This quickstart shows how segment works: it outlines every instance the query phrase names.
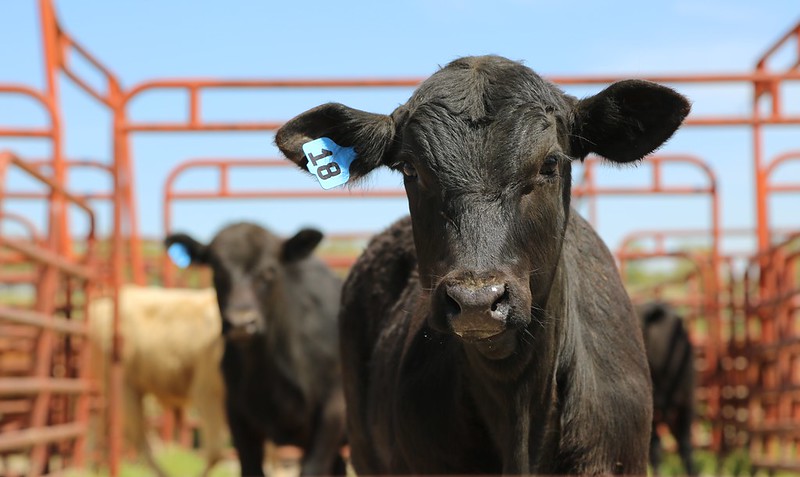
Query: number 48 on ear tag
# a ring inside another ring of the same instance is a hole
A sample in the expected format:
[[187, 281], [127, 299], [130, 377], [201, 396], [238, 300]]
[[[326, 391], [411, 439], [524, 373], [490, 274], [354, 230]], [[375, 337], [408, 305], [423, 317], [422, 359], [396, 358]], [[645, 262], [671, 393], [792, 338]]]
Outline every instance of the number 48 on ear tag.
[[327, 190], [346, 183], [350, 177], [349, 167], [356, 158], [356, 154], [353, 147], [341, 147], [329, 138], [323, 137], [306, 143], [302, 146], [305, 156], [308, 161], [307, 166], [308, 171], [316, 176], [322, 188]]

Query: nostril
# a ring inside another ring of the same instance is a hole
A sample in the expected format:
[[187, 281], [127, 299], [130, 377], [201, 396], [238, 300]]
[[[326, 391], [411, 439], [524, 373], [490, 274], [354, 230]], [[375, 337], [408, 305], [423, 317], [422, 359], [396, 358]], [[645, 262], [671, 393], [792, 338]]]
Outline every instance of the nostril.
[[445, 313], [452, 317], [461, 314], [480, 314], [489, 313], [493, 315], [500, 314], [504, 315], [508, 311], [509, 291], [507, 284], [494, 283], [489, 285], [469, 286], [457, 284], [447, 286], [443, 299], [443, 305]]
[[458, 315], [461, 311], [461, 307], [458, 301], [450, 295], [449, 291], [446, 295], [445, 304], [445, 314], [453, 316]]
[[500, 294], [494, 296], [498, 297], [493, 302], [490, 308], [490, 315], [493, 319], [505, 322], [510, 312], [510, 295], [508, 287], [504, 285]]
[[494, 312], [498, 311], [498, 308], [500, 308], [507, 303], [509, 298], [508, 291], [507, 287], [504, 287], [503, 293], [492, 303], [491, 307], [491, 311]]

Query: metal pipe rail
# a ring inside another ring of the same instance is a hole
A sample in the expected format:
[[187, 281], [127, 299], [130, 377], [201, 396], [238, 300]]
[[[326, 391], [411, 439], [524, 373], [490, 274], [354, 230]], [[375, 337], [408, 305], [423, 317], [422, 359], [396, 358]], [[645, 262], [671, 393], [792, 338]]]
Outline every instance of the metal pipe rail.
[[81, 198], [71, 193], [65, 189], [62, 183], [50, 177], [46, 176], [35, 166], [23, 160], [9, 151], [0, 151], [0, 177], [5, 177], [7, 168], [12, 165], [46, 186], [52, 191], [61, 195], [70, 203], [83, 210], [87, 215], [89, 222], [89, 239], [93, 242], [95, 231], [95, 214], [89, 205]]
[[[649, 184], [642, 186], [608, 187], [598, 185], [596, 172], [600, 159], [590, 158], [584, 161], [584, 168], [580, 184], [573, 188], [573, 197], [588, 197], [590, 201], [589, 221], [596, 223], [597, 215], [595, 199], [600, 195], [694, 195], [707, 196], [710, 201], [710, 209], [711, 241], [709, 257], [708, 281], [705, 291], [708, 302], [708, 310], [710, 323], [715, 326], [719, 323], [718, 291], [721, 287], [719, 271], [720, 267], [720, 204], [716, 176], [711, 168], [699, 158], [688, 155], [653, 155], [642, 163], [642, 167], [651, 167], [651, 172]], [[705, 185], [682, 185], [666, 184], [663, 179], [663, 168], [676, 164], [692, 166], [705, 177]], [[718, 349], [720, 339], [718, 328], [712, 328], [710, 332], [713, 349]], [[623, 260], [618, 256], [621, 270], [624, 274]], [[709, 359], [717, 359], [716, 355], [712, 354]]]
[[[275, 131], [282, 125], [283, 120], [214, 122], [204, 120], [202, 116], [202, 93], [211, 90], [261, 90], [331, 88], [347, 89], [352, 88], [368, 89], [381, 88], [414, 88], [425, 78], [301, 79], [287, 79], [265, 80], [164, 79], [148, 81], [135, 85], [124, 92], [119, 108], [122, 112], [115, 129], [115, 135], [126, 164], [130, 164], [129, 142], [132, 135], [138, 133], [161, 133], [227, 131]], [[649, 75], [633, 76], [642, 79], [672, 84], [734, 84], [769, 85], [764, 90], [772, 93], [775, 104], [782, 100], [777, 92], [781, 84], [800, 81], [800, 71], [772, 72], [762, 70], [749, 73], [690, 75]], [[130, 121], [127, 112], [132, 102], [146, 92], [173, 90], [184, 91], [188, 96], [185, 119], [177, 121]], [[774, 107], [772, 113], [766, 116], [754, 113], [749, 116], [702, 116], [692, 115], [684, 122], [688, 126], [749, 126], [753, 128], [768, 125], [800, 125], [800, 116], [785, 116], [780, 108]], [[548, 76], [550, 80], [561, 85], [604, 85], [632, 77], [631, 76], [607, 76]], [[756, 168], [760, 170], [762, 149], [760, 139], [754, 152]], [[761, 229], [766, 227], [759, 214], [759, 237], [766, 234]], [[757, 203], [764, 199], [757, 182]], [[135, 267], [139, 266], [135, 259]]]
[[[47, 29], [55, 39], [51, 48], [56, 53], [48, 65], [63, 71], [91, 96], [114, 111], [115, 163], [124, 177], [120, 179], [121, 208], [120, 219], [126, 214], [131, 236], [131, 257], [133, 264], [135, 281], [143, 282], [141, 257], [132, 188], [133, 177], [131, 165], [130, 136], [135, 133], [148, 132], [152, 133], [214, 131], [274, 131], [282, 124], [283, 120], [211, 122], [202, 119], [202, 93], [211, 90], [253, 90], [347, 88], [414, 88], [424, 78], [299, 79], [242, 80], [178, 79], [146, 81], [123, 91], [116, 76], [85, 48], [80, 45], [58, 25], [50, 0], [40, 0], [43, 20], [43, 30]], [[772, 95], [774, 104], [780, 104], [779, 86], [785, 83], [800, 81], [800, 71], [771, 72], [760, 67], [752, 73], [729, 73], [694, 75], [633, 75], [641, 79], [673, 84], [751, 84]], [[142, 94], [160, 90], [182, 90], [188, 95], [186, 120], [173, 122], [132, 121], [127, 118], [130, 104]], [[773, 111], [767, 116], [754, 113], [749, 116], [690, 116], [685, 123], [689, 126], [729, 126], [800, 125], [800, 116], [784, 116], [780, 107], [773, 107]], [[106, 92], [98, 92], [72, 70], [67, 59], [70, 52], [80, 56], [97, 70], [106, 82]], [[631, 76], [608, 75], [604, 76], [550, 76], [549, 80], [562, 85], [605, 85]], [[760, 168], [761, 140], [756, 147], [756, 165]], [[789, 41], [798, 27], [783, 36], [779, 43]], [[759, 221], [759, 238], [764, 234], [760, 231], [765, 226]]]
[[40, 107], [46, 115], [49, 121], [49, 127], [23, 128], [0, 127], [0, 137], [37, 138], [53, 139], [54, 135], [53, 127], [58, 124], [58, 115], [56, 109], [48, 98], [38, 91], [25, 85], [5, 84], [0, 84], [0, 95], [6, 95], [21, 96], [30, 99]]
[[[45, 186], [49, 192], [42, 197], [50, 199], [57, 194], [64, 205], [73, 205], [85, 214], [89, 224], [86, 238], [87, 252], [80, 262], [65, 256], [52, 238], [49, 244], [36, 244], [0, 236], [0, 248], [12, 250], [39, 268], [41, 279], [37, 285], [36, 308], [31, 310], [0, 306], [0, 322], [35, 330], [26, 341], [31, 349], [25, 353], [33, 356], [26, 376], [0, 378], [0, 398], [17, 397], [12, 408], [25, 414], [26, 429], [5, 431], [0, 438], [0, 453], [26, 453], [30, 466], [29, 475], [40, 475], [49, 471], [51, 446], [55, 445], [64, 452], [65, 462], [79, 467], [83, 464], [88, 423], [91, 382], [87, 374], [89, 367], [89, 350], [86, 333], [88, 302], [92, 295], [92, 282], [97, 278], [94, 269], [95, 214], [83, 199], [72, 194], [55, 178], [46, 176], [36, 167], [24, 161], [10, 152], [0, 152], [0, 177], [5, 177], [6, 171], [13, 167]], [[76, 290], [85, 295], [82, 310], [83, 321], [71, 320]], [[18, 407], [19, 396], [27, 396], [31, 403], [29, 407]], [[52, 369], [56, 362], [64, 370], [56, 375]], [[66, 216], [60, 213], [50, 214], [57, 219]]]
[[751, 390], [749, 408], [748, 431], [750, 435], [750, 453], [754, 468], [796, 470], [799, 466], [791, 462], [791, 454], [786, 451], [796, 445], [795, 437], [800, 434], [800, 415], [796, 412], [800, 407], [800, 332], [795, 323], [800, 317], [800, 287], [798, 283], [800, 270], [800, 232], [796, 232], [783, 241], [753, 255], [749, 262], [743, 278], [744, 306], [746, 315], [745, 338], [741, 353], [748, 361], [748, 385]]
[[[107, 174], [113, 186], [113, 166], [92, 160], [72, 160], [68, 159], [64, 161], [65, 169], [71, 171], [80, 169], [89, 170], [96, 170]], [[40, 200], [48, 198], [48, 194], [43, 192], [24, 190], [13, 191], [6, 188], [0, 197], [0, 200]], [[87, 203], [93, 200], [97, 200], [114, 201], [113, 189], [107, 192], [73, 193], [74, 197], [78, 198]], [[25, 163], [31, 166], [38, 170], [45, 175], [45, 171], [52, 172], [52, 162], [48, 160], [36, 159], [38, 160], [26, 160]]]
[[[720, 209], [716, 174], [703, 160], [695, 156], [671, 154], [673, 155], [652, 155], [642, 162], [641, 167], [651, 167], [650, 185], [638, 187], [614, 187], [600, 186], [596, 184], [597, 176], [596, 170], [603, 161], [593, 156], [585, 160], [580, 182], [572, 190], [573, 197], [581, 198], [586, 197], [590, 198], [589, 209], [589, 222], [597, 224], [596, 197], [600, 195], [632, 195], [655, 194], [694, 195], [708, 195], [711, 202], [711, 218], [712, 252], [718, 256], [719, 250], [718, 246], [720, 230]], [[663, 169], [675, 164], [687, 165], [696, 169], [708, 182], [704, 185], [686, 185], [680, 186], [665, 184], [663, 180]]]
[[[24, 265], [25, 261], [25, 257], [19, 253], [9, 253], [5, 250], [0, 250], [0, 263], [6, 265], [6, 270], [0, 270], [0, 283], [14, 284], [35, 283], [37, 276], [35, 271], [9, 271], [9, 267]], [[23, 236], [27, 243], [41, 245], [43, 240], [37, 231], [35, 225], [27, 218], [21, 215], [2, 210], [2, 197], [0, 197], [0, 237], [2, 237], [4, 228], [8, 223], [14, 223], [21, 227], [24, 231]], [[0, 183], [2, 183], [2, 178], [0, 178]]]
[[[721, 413], [719, 362], [724, 350], [720, 343], [720, 328], [717, 297], [708, 295], [715, 292], [716, 288], [711, 260], [706, 254], [674, 251], [641, 252], [618, 250], [616, 254], [621, 266], [636, 262], [668, 259], [687, 264], [692, 268], [685, 273], [647, 286], [634, 289], [629, 288], [633, 302], [638, 303], [655, 300], [667, 302], [678, 310], [681, 314], [694, 347], [695, 367], [698, 379], [695, 397], [698, 411], [696, 418], [710, 425], [707, 431], [704, 425], [701, 433], [693, 433], [695, 444], [719, 452], [723, 447], [723, 421]], [[670, 287], [673, 292], [678, 288], [681, 292], [681, 298], [668, 294]]]
[[[47, 97], [51, 105], [58, 104], [58, 92], [55, 81], [57, 73], [62, 71], [91, 96], [112, 109], [114, 125], [114, 176], [115, 180], [113, 280], [114, 290], [122, 281], [122, 235], [128, 232], [131, 245], [131, 260], [136, 281], [140, 283], [143, 277], [135, 203], [133, 197], [133, 155], [130, 147], [131, 135], [144, 132], [151, 133], [210, 131], [250, 131], [271, 130], [280, 125], [280, 121], [208, 122], [202, 118], [202, 92], [208, 89], [259, 89], [323, 87], [302, 83], [309, 80], [233, 81], [193, 80], [151, 81], [123, 91], [113, 73], [68, 35], [59, 25], [50, 0], [39, 0], [47, 80]], [[690, 126], [747, 126], [753, 134], [753, 154], [755, 174], [758, 240], [761, 249], [769, 245], [769, 226], [766, 214], [763, 131], [768, 125], [800, 125], [800, 116], [785, 114], [782, 105], [786, 98], [781, 93], [781, 87], [800, 80], [799, 58], [788, 71], [768, 71], [767, 62], [780, 46], [796, 39], [798, 43], [797, 56], [800, 57], [800, 23], [770, 47], [751, 73], [740, 74], [643, 76], [643, 78], [673, 84], [726, 84], [753, 85], [753, 108], [750, 115], [690, 116], [685, 123]], [[130, 121], [128, 105], [141, 93], [159, 87], [182, 88], [189, 96], [187, 120], [175, 123]], [[67, 58], [69, 52], [81, 57], [99, 71], [106, 81], [106, 92], [96, 90], [69, 66]], [[568, 77], [551, 76], [551, 80], [564, 85], [603, 85], [622, 78], [618, 76]], [[54, 176], [58, 182], [64, 180], [58, 122], [53, 124]], [[420, 79], [411, 78], [398, 80], [401, 84], [380, 87], [413, 87]], [[759, 103], [765, 97], [771, 99], [771, 111], [762, 112]], [[118, 453], [112, 452], [111, 474], [117, 474]], [[119, 357], [119, 337], [115, 334], [115, 359]], [[118, 436], [112, 436], [112, 448], [118, 445]], [[66, 222], [62, 220], [59, 227], [66, 232]], [[337, 81], [387, 81], [383, 80], [332, 80]]]
[[[289, 199], [322, 199], [373, 198], [394, 199], [407, 197], [403, 188], [368, 190], [354, 190], [343, 188], [326, 191], [317, 189], [299, 190], [277, 190], [268, 186], [255, 190], [235, 190], [230, 183], [230, 171], [237, 169], [296, 169], [298, 167], [285, 160], [274, 158], [252, 159], [210, 158], [199, 158], [181, 162], [169, 172], [163, 190], [163, 225], [164, 235], [171, 233], [173, 220], [172, 209], [175, 201], [191, 201], [215, 199], [254, 200]], [[183, 174], [196, 169], [211, 169], [219, 172], [216, 188], [200, 191], [185, 191], [175, 190], [177, 181]], [[175, 286], [174, 267], [165, 254], [161, 261], [161, 274], [165, 286]], [[351, 264], [353, 260], [333, 259], [329, 264], [338, 268]]]

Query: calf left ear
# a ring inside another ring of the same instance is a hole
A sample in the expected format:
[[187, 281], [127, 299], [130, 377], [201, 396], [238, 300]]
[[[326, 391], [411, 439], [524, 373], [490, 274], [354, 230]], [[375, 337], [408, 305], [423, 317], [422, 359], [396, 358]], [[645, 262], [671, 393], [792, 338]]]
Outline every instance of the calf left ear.
[[[190, 236], [184, 233], [177, 233], [167, 236], [164, 240], [164, 244], [168, 251], [172, 260], [180, 267], [185, 267], [191, 264], [208, 264], [208, 255], [207, 246], [202, 244]], [[175, 254], [171, 249], [175, 246], [179, 246], [180, 250]]]
[[307, 173], [308, 160], [302, 148], [305, 143], [323, 137], [333, 140], [338, 146], [355, 148], [356, 157], [348, 168], [351, 179], [357, 179], [367, 174], [375, 168], [383, 164], [383, 159], [390, 147], [394, 136], [394, 122], [390, 116], [365, 112], [337, 103], [327, 103], [300, 114], [283, 125], [276, 133], [275, 143], [284, 155]]
[[323, 238], [323, 234], [319, 231], [314, 229], [302, 229], [292, 237], [284, 241], [281, 252], [281, 260], [286, 263], [300, 260], [310, 256], [313, 251]]
[[625, 163], [641, 159], [656, 149], [672, 136], [690, 111], [690, 103], [685, 97], [670, 88], [642, 80], [626, 80], [615, 83], [596, 95], [579, 101], [576, 106], [571, 138], [572, 155], [581, 159], [592, 152], [618, 163]]

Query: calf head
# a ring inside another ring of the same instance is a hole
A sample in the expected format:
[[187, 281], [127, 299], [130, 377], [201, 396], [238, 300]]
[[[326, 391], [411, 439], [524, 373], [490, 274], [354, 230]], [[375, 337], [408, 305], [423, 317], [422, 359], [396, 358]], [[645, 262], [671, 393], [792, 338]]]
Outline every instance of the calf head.
[[208, 245], [201, 244], [188, 235], [180, 233], [168, 236], [165, 240], [166, 247], [176, 244], [182, 245], [188, 254], [192, 264], [211, 266], [213, 279], [222, 320], [222, 333], [228, 340], [243, 340], [267, 332], [270, 324], [275, 324], [274, 317], [283, 315], [282, 308], [286, 306], [284, 294], [286, 267], [297, 261], [308, 257], [323, 237], [321, 232], [311, 229], [303, 229], [287, 240], [282, 240], [259, 226], [247, 223], [238, 223], [222, 229]]
[[635, 162], [657, 148], [672, 135], [690, 109], [686, 99], [669, 88], [645, 81], [629, 80], [613, 84], [595, 96], [580, 100], [567, 95], [523, 65], [498, 56], [458, 58], [422, 83], [409, 100], [389, 115], [371, 114], [332, 102], [312, 109], [287, 122], [276, 134], [276, 143], [286, 157], [305, 169], [308, 159], [301, 148], [305, 142], [326, 136], [341, 146], [354, 147], [357, 157], [350, 167], [350, 178], [358, 179], [381, 165], [403, 173], [411, 217], [420, 276], [429, 306], [429, 324], [437, 330], [454, 333], [478, 348], [489, 358], [503, 358], [516, 350], [518, 333], [530, 323], [533, 310], [543, 310], [553, 284], [570, 209], [571, 162], [593, 152], [617, 163]]

